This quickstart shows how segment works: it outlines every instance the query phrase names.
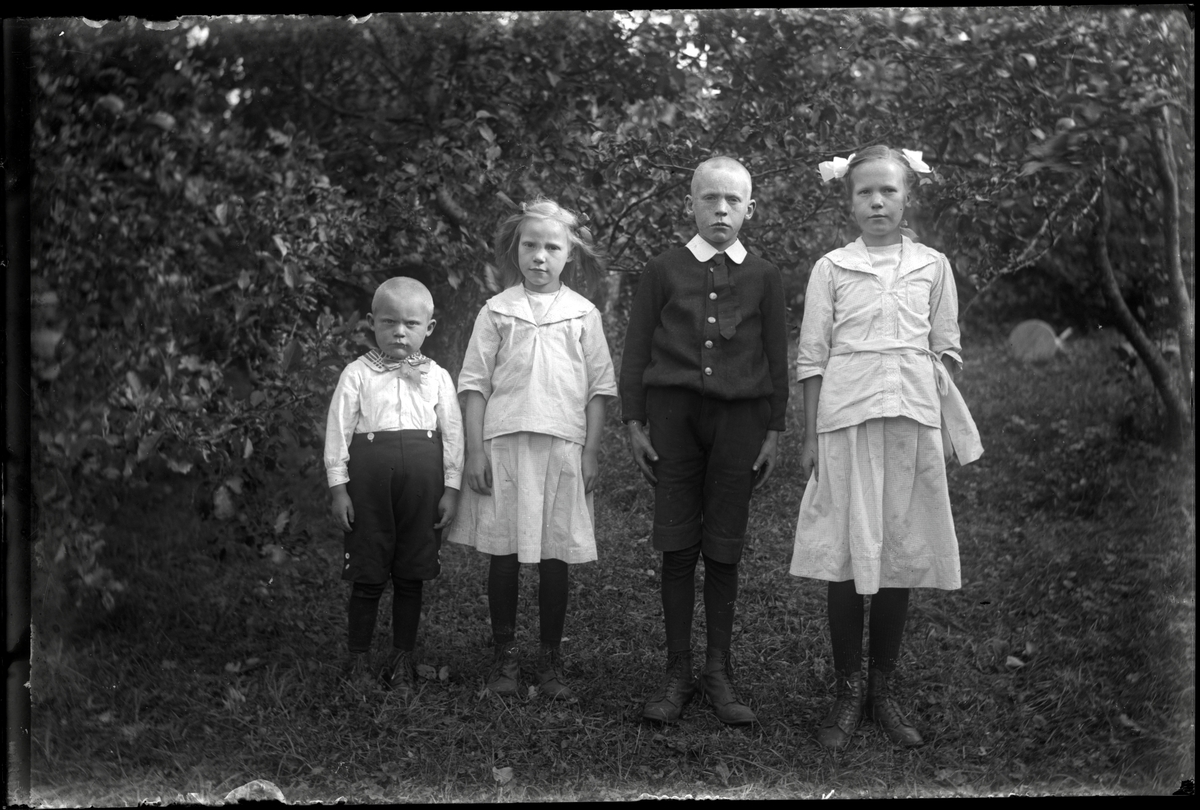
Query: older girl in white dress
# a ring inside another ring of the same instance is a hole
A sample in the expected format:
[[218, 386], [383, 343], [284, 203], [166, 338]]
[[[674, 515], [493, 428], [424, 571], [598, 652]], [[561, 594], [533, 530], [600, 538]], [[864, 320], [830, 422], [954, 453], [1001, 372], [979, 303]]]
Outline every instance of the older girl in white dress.
[[[817, 732], [820, 744], [837, 750], [848, 743], [864, 714], [876, 720], [894, 742], [908, 747], [923, 744], [921, 734], [908, 722], [890, 694], [888, 682], [896, 665], [912, 587], [959, 589], [959, 556], [946, 479], [946, 463], [954, 453], [964, 465], [982, 454], [977, 431], [950, 374], [961, 366], [956, 291], [951, 268], [944, 254], [913, 241], [904, 231], [904, 210], [917, 183], [914, 170], [929, 172], [919, 153], [879, 146], [820, 166], [826, 181], [844, 175], [861, 238], [824, 256], [813, 268], [807, 289], [796, 376], [803, 382], [806, 430], [801, 452], [802, 472], [809, 475], [800, 510], [790, 574], [828, 581], [827, 600], [838, 696]], [[865, 594], [871, 594], [868, 681], [861, 678]]]
[[561, 282], [564, 274], [591, 286], [602, 270], [590, 237], [575, 214], [541, 197], [501, 224], [496, 241], [496, 262], [509, 288], [487, 301], [476, 320], [457, 385], [463, 399], [466, 440], [465, 482], [458, 514], [448, 538], [490, 555], [488, 593], [495, 653], [486, 688], [500, 695], [517, 695], [520, 670], [515, 636], [520, 562], [539, 566], [539, 615], [541, 648], [535, 676], [543, 694], [568, 701], [575, 697], [564, 681], [560, 652], [568, 597], [568, 565], [596, 560], [592, 492], [598, 476], [598, 454], [607, 400], [617, 395], [614, 370], [597, 307]]

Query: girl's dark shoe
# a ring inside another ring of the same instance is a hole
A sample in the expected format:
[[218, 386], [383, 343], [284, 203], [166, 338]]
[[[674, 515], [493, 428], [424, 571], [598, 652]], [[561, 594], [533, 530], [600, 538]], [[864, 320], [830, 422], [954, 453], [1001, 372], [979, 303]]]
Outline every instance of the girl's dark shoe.
[[369, 653], [350, 652], [342, 664], [341, 675], [345, 682], [361, 687], [365, 687], [371, 682], [370, 659]]
[[706, 662], [699, 683], [702, 692], [712, 705], [719, 720], [728, 725], [746, 725], [756, 722], [757, 718], [752, 710], [740, 700], [733, 686], [730, 655], [729, 651], [709, 648], [706, 655]]
[[573, 702], [577, 699], [572, 691], [564, 682], [562, 661], [559, 647], [542, 644], [540, 651], [536, 675], [541, 692], [552, 699]]
[[644, 705], [643, 719], [664, 723], [677, 723], [681, 717], [684, 708], [695, 694], [696, 686], [692, 673], [692, 655], [691, 651], [669, 653], [666, 673], [659, 688]]
[[837, 673], [837, 694], [834, 704], [822, 722], [817, 735], [818, 742], [824, 747], [836, 750], [846, 747], [858, 726], [863, 715], [865, 692], [861, 671], [848, 675]]
[[496, 644], [493, 662], [486, 688], [492, 693], [503, 696], [516, 696], [519, 692], [519, 686], [520, 668], [516, 643]]
[[405, 699], [411, 698], [416, 690], [416, 676], [413, 652], [394, 648], [387, 664], [379, 675], [385, 687]]
[[869, 673], [866, 708], [867, 717], [875, 720], [894, 743], [907, 747], [915, 747], [923, 745], [924, 741], [919, 731], [908, 722], [891, 696], [888, 683], [889, 675], [877, 669], [871, 669]]

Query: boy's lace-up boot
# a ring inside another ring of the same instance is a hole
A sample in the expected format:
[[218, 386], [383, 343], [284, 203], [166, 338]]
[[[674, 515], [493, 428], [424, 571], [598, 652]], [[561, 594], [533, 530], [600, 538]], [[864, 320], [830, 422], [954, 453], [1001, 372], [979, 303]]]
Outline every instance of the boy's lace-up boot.
[[513, 642], [502, 644], [496, 644], [494, 658], [486, 688], [494, 694], [505, 696], [514, 696], [518, 694], [520, 670], [517, 645]]
[[706, 661], [699, 683], [702, 692], [713, 706], [719, 720], [728, 725], [746, 725], [756, 722], [756, 714], [739, 699], [733, 684], [731, 659], [729, 650], [709, 648], [706, 655]]
[[665, 676], [658, 689], [645, 704], [642, 715], [644, 719], [665, 723], [677, 723], [681, 717], [684, 708], [695, 694], [696, 686], [692, 673], [692, 652], [688, 651], [669, 652]]
[[539, 687], [542, 693], [553, 699], [574, 702], [576, 698], [573, 692], [564, 682], [562, 659], [559, 647], [541, 644], [536, 673]]
[[832, 749], [841, 749], [850, 741], [862, 718], [865, 699], [865, 691], [861, 671], [847, 675], [836, 672], [837, 684], [837, 694], [834, 704], [822, 722], [817, 735], [818, 742], [824, 747]]
[[385, 687], [405, 699], [410, 699], [416, 692], [416, 675], [413, 651], [393, 649], [387, 664], [381, 672], [381, 679]]
[[907, 747], [915, 747], [923, 745], [924, 741], [919, 731], [908, 722], [891, 696], [888, 682], [890, 675], [872, 667], [869, 673], [866, 704], [866, 716], [875, 720], [894, 743]]

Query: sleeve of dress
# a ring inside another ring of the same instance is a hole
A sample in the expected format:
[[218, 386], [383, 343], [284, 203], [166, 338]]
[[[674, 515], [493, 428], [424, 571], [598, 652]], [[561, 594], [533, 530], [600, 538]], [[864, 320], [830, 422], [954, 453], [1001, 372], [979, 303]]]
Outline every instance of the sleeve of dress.
[[961, 367], [962, 362], [961, 353], [960, 332], [958, 322], [958, 301], [955, 279], [949, 262], [943, 255], [939, 260], [939, 273], [931, 289], [929, 346], [931, 350], [940, 357], [946, 353], [954, 358]]
[[770, 398], [771, 412], [768, 429], [783, 432], [786, 428], [786, 411], [789, 394], [787, 317], [782, 277], [778, 269], [772, 266], [765, 280], [762, 308], [764, 346], [773, 388]]
[[343, 370], [333, 394], [327, 416], [324, 456], [328, 486], [332, 487], [349, 482], [348, 468], [349, 446], [361, 413], [360, 402], [361, 376], [352, 363]]
[[458, 379], [458, 393], [469, 391], [479, 391], [487, 400], [493, 392], [492, 380], [501, 339], [490, 309], [485, 305], [478, 314], [471, 334]]
[[813, 268], [807, 285], [796, 366], [796, 380], [801, 381], [812, 376], [823, 376], [830, 354], [834, 316], [833, 283], [833, 263], [823, 257]]
[[443, 444], [443, 472], [445, 486], [460, 489], [463, 470], [465, 441], [462, 416], [453, 381], [446, 370], [439, 367], [437, 416]]
[[637, 420], [644, 422], [646, 417], [645, 401], [646, 395], [643, 376], [650, 361], [653, 336], [662, 307], [655, 261], [651, 260], [643, 270], [634, 298], [626, 331], [619, 385], [623, 421]]
[[582, 319], [581, 347], [583, 352], [587, 374], [587, 402], [596, 396], [616, 397], [617, 389], [614, 367], [603, 328], [602, 317], [597, 309], [591, 309]]

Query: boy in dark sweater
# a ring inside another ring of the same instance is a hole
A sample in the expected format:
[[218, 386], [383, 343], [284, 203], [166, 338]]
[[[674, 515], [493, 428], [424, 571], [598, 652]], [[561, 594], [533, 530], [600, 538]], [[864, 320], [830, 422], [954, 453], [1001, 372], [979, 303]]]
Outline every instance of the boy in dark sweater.
[[[738, 698], [732, 682], [729, 659], [740, 562], [752, 491], [765, 483], [776, 466], [778, 435], [784, 430], [788, 393], [786, 316], [781, 274], [773, 265], [747, 252], [738, 239], [741, 224], [754, 213], [751, 177], [740, 161], [718, 156], [697, 166], [684, 207], [695, 218], [698, 234], [685, 247], [668, 250], [649, 262], [642, 274], [628, 323], [619, 386], [633, 459], [655, 490], [654, 548], [663, 553], [662, 592], [668, 656], [665, 679], [644, 706], [643, 718], [673, 724], [699, 687], [724, 724], [754, 723], [756, 714]], [[704, 596], [708, 650], [699, 681], [693, 679], [691, 642], [695, 567], [701, 553], [705, 561]]]

